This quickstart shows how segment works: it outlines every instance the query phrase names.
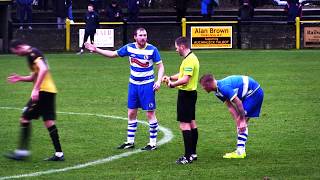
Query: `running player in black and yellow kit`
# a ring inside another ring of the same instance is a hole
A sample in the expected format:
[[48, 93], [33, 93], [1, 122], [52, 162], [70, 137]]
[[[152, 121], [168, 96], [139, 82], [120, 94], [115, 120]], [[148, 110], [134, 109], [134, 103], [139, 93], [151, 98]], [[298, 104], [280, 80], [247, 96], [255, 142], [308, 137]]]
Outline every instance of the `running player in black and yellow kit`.
[[10, 75], [8, 78], [8, 82], [13, 83], [20, 82], [32, 82], [34, 84], [30, 99], [23, 111], [20, 121], [21, 129], [21, 134], [18, 148], [13, 152], [6, 154], [5, 156], [10, 159], [19, 160], [23, 160], [27, 158], [30, 154], [29, 147], [28, 149], [29, 144], [31, 128], [31, 119], [37, 119], [41, 116], [43, 119], [45, 127], [48, 129], [51, 139], [55, 149], [55, 154], [51, 157], [44, 160], [51, 161], [64, 161], [64, 155], [62, 151], [59, 139], [58, 130], [55, 124], [56, 115], [55, 104], [55, 96], [57, 92], [54, 82], [49, 71], [49, 68], [46, 60], [42, 53], [37, 49], [23, 42], [17, 40], [13, 40], [10, 45], [10, 50], [15, 54], [19, 56], [26, 56], [31, 72], [30, 76], [22, 76], [15, 74]]

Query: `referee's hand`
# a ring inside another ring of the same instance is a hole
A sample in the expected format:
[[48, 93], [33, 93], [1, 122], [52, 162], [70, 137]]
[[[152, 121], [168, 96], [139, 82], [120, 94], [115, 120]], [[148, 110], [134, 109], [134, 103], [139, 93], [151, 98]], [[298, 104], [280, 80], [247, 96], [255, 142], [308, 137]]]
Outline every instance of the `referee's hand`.
[[161, 81], [163, 81], [161, 82], [168, 86], [168, 84], [170, 80], [170, 78], [169, 77], [165, 75], [166, 76], [163, 76]]
[[172, 84], [174, 83], [169, 80], [168, 85], [166, 85], [170, 88], [174, 88], [176, 87]]

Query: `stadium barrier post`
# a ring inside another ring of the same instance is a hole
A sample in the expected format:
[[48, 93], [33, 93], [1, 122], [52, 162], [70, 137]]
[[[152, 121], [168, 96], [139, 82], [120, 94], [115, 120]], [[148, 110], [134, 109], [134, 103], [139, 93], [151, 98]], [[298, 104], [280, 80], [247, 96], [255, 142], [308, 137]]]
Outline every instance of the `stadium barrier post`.
[[186, 18], [182, 18], [181, 20], [182, 32], [182, 37], [186, 37]]
[[70, 51], [70, 21], [67, 17], [66, 20], [66, 51]]
[[300, 49], [300, 17], [296, 17], [296, 49]]

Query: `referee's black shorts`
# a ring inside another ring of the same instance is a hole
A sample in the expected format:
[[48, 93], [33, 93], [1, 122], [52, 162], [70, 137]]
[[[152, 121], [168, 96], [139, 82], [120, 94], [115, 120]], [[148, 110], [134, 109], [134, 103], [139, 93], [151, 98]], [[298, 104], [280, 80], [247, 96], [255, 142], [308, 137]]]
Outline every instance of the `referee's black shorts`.
[[197, 92], [196, 90], [192, 91], [188, 91], [180, 90], [178, 91], [177, 108], [177, 121], [189, 123], [191, 123], [192, 120], [195, 120], [195, 113], [196, 107], [195, 109], [197, 98]]
[[39, 94], [39, 100], [35, 102], [34, 102], [30, 99], [26, 105], [23, 110], [22, 117], [27, 120], [38, 119], [41, 115], [44, 121], [49, 120], [54, 120], [56, 119], [55, 100], [55, 93], [40, 91]]

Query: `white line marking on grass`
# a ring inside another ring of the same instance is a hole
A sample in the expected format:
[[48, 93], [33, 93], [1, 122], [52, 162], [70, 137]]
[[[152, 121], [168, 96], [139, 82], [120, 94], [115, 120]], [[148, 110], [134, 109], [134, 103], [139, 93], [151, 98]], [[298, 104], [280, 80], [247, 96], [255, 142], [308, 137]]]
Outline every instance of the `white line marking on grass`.
[[[79, 169], [91, 166], [93, 166], [113, 161], [114, 160], [120, 159], [135, 154], [143, 152], [143, 151], [139, 149], [123, 153], [116, 155], [107, 157], [103, 159], [99, 159], [94, 161], [92, 161], [85, 163], [59, 169], [51, 169], [43, 171], [41, 171], [33, 173], [24, 174], [9, 176], [0, 177], [0, 180], [19, 178], [28, 177], [32, 177], [55, 173], [64, 172], [76, 169]], [[65, 112], [58, 112], [56, 113], [63, 114], [72, 115], [89, 116], [93, 116], [107, 118], [125, 120], [127, 120], [127, 118], [117, 116], [113, 116], [100, 114], [87, 113]], [[164, 133], [164, 137], [158, 142], [158, 146], [160, 146], [166, 143], [167, 143], [173, 139], [173, 134], [171, 130], [167, 128], [160, 126], [159, 125], [159, 130], [163, 132]], [[0, 109], [17, 110], [23, 110], [19, 108], [8, 107], [0, 107]], [[143, 124], [148, 125], [148, 122], [138, 120], [138, 122]]]

